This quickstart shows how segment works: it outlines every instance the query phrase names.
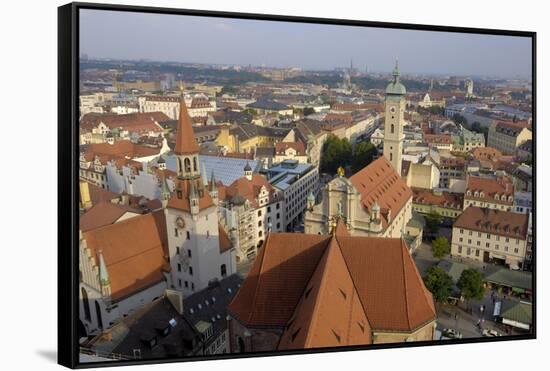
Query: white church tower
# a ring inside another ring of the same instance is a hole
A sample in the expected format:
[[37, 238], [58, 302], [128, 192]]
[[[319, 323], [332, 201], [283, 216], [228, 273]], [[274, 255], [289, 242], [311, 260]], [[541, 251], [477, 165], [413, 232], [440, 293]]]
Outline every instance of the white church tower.
[[403, 147], [404, 136], [403, 131], [405, 106], [406, 104], [405, 98], [406, 90], [404, 86], [400, 81], [400, 75], [397, 61], [392, 74], [393, 78], [386, 88], [385, 111], [385, 121], [384, 144], [383, 154], [393, 166], [397, 173], [401, 175], [401, 171]]
[[[165, 205], [166, 223], [173, 288], [179, 290], [186, 296], [203, 289], [207, 287], [209, 282], [216, 279], [221, 279], [236, 272], [235, 253], [225, 233], [219, 226], [217, 204], [217, 190], [215, 185], [209, 187], [205, 177], [201, 177], [201, 168], [199, 162], [199, 147], [195, 139], [191, 121], [182, 95], [179, 118], [177, 126], [176, 141], [174, 152], [177, 164], [177, 177], [174, 189]], [[224, 234], [220, 239], [220, 233]]]

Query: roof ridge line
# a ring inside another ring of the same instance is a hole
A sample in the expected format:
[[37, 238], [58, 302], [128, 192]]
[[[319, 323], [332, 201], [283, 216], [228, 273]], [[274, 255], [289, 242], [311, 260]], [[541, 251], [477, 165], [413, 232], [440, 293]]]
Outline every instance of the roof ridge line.
[[406, 309], [407, 319], [408, 328], [410, 329], [411, 327], [410, 320], [409, 305], [408, 301], [409, 301], [407, 286], [407, 282], [405, 268], [405, 261], [404, 252], [408, 253], [408, 251], [403, 247], [404, 242], [403, 238], [400, 238], [400, 243], [402, 262], [403, 277], [405, 304]]
[[[306, 291], [314, 275], [317, 268], [319, 268], [319, 264], [323, 258], [327, 255], [325, 263], [319, 284], [319, 288], [314, 305], [313, 304], [311, 320], [309, 324], [309, 329], [311, 330], [317, 322], [318, 318], [319, 317], [314, 315], [318, 309], [319, 303], [319, 299], [322, 294], [322, 290], [323, 286], [327, 279], [327, 268], [331, 244], [331, 243], [334, 236], [328, 239], [328, 245], [326, 246], [322, 256], [316, 267], [304, 288]], [[306, 348], [308, 347], [310, 340], [311, 331], [308, 331], [304, 344]], [[293, 309], [296, 310], [298, 305]]]
[[[342, 255], [344, 262], [345, 265], [352, 282], [355, 293], [356, 292], [359, 299], [359, 302], [363, 310], [363, 312], [368, 323], [370, 328], [372, 329], [374, 328], [367, 314], [366, 308], [359, 294], [359, 291], [357, 287], [353, 276], [350, 271], [346, 256], [343, 252], [340, 245], [338, 238], [339, 237], [335, 237], [338, 243], [338, 246]], [[351, 235], [348, 237], [352, 237]]]
[[[270, 238], [271, 233], [268, 233], [265, 242], [264, 241], [263, 251], [260, 263], [258, 274], [258, 280], [255, 287], [252, 305], [252, 308], [255, 308], [255, 305], [257, 300], [258, 294], [258, 290], [260, 285], [260, 281], [262, 276], [262, 270], [267, 248], [269, 246], [268, 242]], [[251, 310], [249, 315], [248, 322], [251, 322], [252, 313], [255, 313]], [[248, 273], [247, 276], [248, 278]]]

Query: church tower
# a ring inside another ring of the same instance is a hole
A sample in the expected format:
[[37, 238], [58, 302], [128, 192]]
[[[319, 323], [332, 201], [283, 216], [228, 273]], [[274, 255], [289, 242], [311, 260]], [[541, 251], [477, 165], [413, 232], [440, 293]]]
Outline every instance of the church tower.
[[386, 158], [393, 166], [397, 173], [401, 175], [401, 171], [403, 147], [404, 136], [403, 132], [406, 89], [400, 81], [400, 75], [397, 61], [392, 74], [393, 76], [392, 80], [388, 85], [386, 89], [385, 108], [385, 121], [384, 144], [383, 154]]
[[219, 280], [235, 272], [235, 254], [225, 236], [220, 240], [220, 227], [218, 219], [217, 196], [217, 190], [209, 190], [205, 167], [201, 167], [199, 161], [199, 147], [195, 139], [191, 121], [182, 93], [174, 153], [177, 165], [177, 176], [174, 182], [174, 188], [171, 193], [166, 190], [167, 186], [163, 183], [163, 188], [161, 195], [165, 212], [170, 266], [171, 287], [181, 292], [186, 296], [203, 289], [213, 280]]

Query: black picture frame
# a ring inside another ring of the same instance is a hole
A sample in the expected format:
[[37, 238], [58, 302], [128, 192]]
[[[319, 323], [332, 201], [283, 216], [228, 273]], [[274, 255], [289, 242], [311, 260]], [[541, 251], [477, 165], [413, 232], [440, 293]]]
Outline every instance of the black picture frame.
[[[58, 303], [58, 363], [69, 368], [83, 368], [181, 362], [220, 359], [228, 359], [346, 351], [459, 344], [536, 339], [537, 325], [536, 321], [537, 307], [536, 271], [537, 267], [537, 220], [535, 211], [532, 216], [533, 238], [533, 319], [531, 334], [508, 336], [502, 339], [496, 338], [452, 339], [444, 342], [430, 341], [323, 348], [308, 350], [244, 353], [180, 358], [171, 358], [108, 362], [80, 363], [77, 330], [78, 308], [78, 285], [79, 279], [78, 244], [79, 238], [78, 217], [79, 213], [78, 178], [78, 151], [79, 35], [79, 11], [83, 9], [130, 12], [217, 17], [241, 19], [373, 27], [382, 28], [509, 36], [518, 36], [530, 38], [532, 47], [532, 84], [533, 98], [532, 129], [535, 139], [537, 132], [537, 113], [536, 32], [477, 28], [469, 28], [434, 25], [396, 23], [341, 19], [336, 19], [198, 10], [75, 2], [58, 8]], [[537, 174], [536, 162], [537, 143], [536, 138], [533, 142], [533, 204], [536, 210], [537, 196], [536, 184]]]

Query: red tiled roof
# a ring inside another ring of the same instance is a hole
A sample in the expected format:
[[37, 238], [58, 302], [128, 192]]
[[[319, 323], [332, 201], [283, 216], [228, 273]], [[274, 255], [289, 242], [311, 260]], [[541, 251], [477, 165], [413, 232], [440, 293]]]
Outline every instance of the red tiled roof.
[[461, 210], [463, 205], [463, 194], [459, 193], [443, 192], [435, 193], [430, 190], [421, 189], [417, 188], [413, 188], [413, 202], [418, 204], [431, 205], [435, 205], [440, 207], [451, 208]]
[[452, 144], [452, 139], [450, 135], [440, 134], [424, 134], [423, 139], [424, 137], [424, 142], [428, 143], [429, 144]]
[[462, 228], [472, 230], [525, 240], [527, 235], [528, 223], [528, 215], [524, 214], [478, 207], [470, 206], [458, 217], [453, 226], [455, 228]]
[[93, 158], [96, 156], [103, 157], [105, 160], [119, 158], [135, 158], [153, 156], [159, 154], [160, 150], [159, 148], [153, 148], [136, 144], [128, 140], [119, 140], [121, 141], [116, 141], [112, 144], [106, 143], [99, 143], [89, 144], [85, 152], [86, 159]]
[[288, 148], [292, 148], [300, 155], [304, 155], [306, 149], [304, 143], [300, 141], [296, 142], [279, 142], [275, 144], [275, 147], [276, 153], [280, 154], [284, 154], [285, 152]]
[[[228, 308], [233, 317], [249, 328], [270, 326], [286, 328], [281, 339], [280, 348], [291, 348], [346, 345], [369, 342], [368, 329], [388, 331], [412, 331], [434, 320], [436, 316], [432, 297], [425, 287], [404, 241], [399, 239], [349, 236], [338, 234], [328, 236], [282, 233], [270, 233], [248, 276]], [[351, 321], [363, 321], [365, 331], [360, 328], [347, 328]]]
[[[224, 199], [229, 199], [237, 195], [242, 196], [249, 200], [255, 206], [259, 195], [261, 188], [264, 187], [269, 194], [271, 200], [274, 194], [275, 190], [267, 180], [261, 174], [254, 173], [251, 180], [249, 180], [245, 177], [237, 178], [229, 187], [224, 187]], [[221, 199], [220, 195], [218, 195]]]
[[168, 252], [165, 220], [163, 210], [131, 218], [114, 224], [88, 231], [83, 233], [83, 237], [97, 262], [99, 262], [99, 250], [103, 254], [110, 280], [111, 294], [112, 299], [116, 301], [149, 287], [165, 279], [163, 272], [167, 272], [171, 269], [167, 260]]
[[388, 227], [388, 216], [387, 211], [391, 210], [392, 218], [398, 215], [398, 214], [412, 196], [412, 192], [405, 182], [397, 173], [387, 159], [382, 156], [355, 174], [349, 179], [361, 195], [361, 203], [369, 211], [376, 200], [381, 208], [381, 217], [384, 228]]
[[167, 207], [186, 211], [191, 211], [189, 196], [191, 191], [191, 186], [193, 185], [199, 197], [199, 211], [207, 208], [213, 206], [213, 202], [209, 193], [204, 187], [203, 183], [198, 179], [191, 180], [189, 179], [176, 179], [175, 189], [171, 197], [168, 202]]
[[101, 201], [80, 216], [79, 221], [80, 229], [84, 232], [101, 227], [115, 223], [118, 219], [128, 212], [138, 215], [142, 213], [141, 210], [119, 204], [116, 204], [111, 202]]
[[[469, 176], [467, 182], [465, 197], [465, 199], [476, 200], [482, 200], [487, 202], [512, 205], [514, 201], [508, 201], [508, 196], [514, 196], [514, 186], [512, 182], [508, 177], [488, 178], [473, 176]], [[507, 198], [504, 200], [500, 199], [503, 195]], [[476, 191], [478, 192], [478, 196], [474, 196]], [[494, 199], [497, 194], [499, 199]], [[471, 192], [470, 196], [467, 192]], [[480, 194], [483, 193], [483, 196]]]

